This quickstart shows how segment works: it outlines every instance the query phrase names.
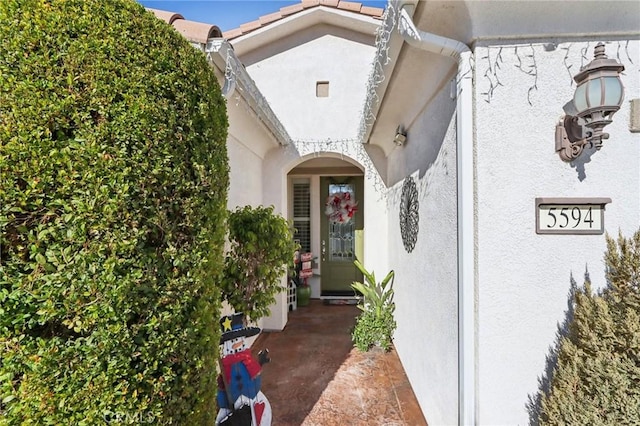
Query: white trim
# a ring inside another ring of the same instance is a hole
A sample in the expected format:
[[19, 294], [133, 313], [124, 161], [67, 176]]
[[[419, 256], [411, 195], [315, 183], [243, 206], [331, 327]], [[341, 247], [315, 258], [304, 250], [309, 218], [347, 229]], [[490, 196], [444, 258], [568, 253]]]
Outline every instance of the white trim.
[[475, 245], [475, 233], [474, 158], [472, 73], [470, 65], [472, 52], [462, 52], [459, 59], [457, 110], [457, 139], [458, 247], [458, 313], [459, 337], [459, 425], [474, 425], [478, 423], [477, 415], [476, 344]]

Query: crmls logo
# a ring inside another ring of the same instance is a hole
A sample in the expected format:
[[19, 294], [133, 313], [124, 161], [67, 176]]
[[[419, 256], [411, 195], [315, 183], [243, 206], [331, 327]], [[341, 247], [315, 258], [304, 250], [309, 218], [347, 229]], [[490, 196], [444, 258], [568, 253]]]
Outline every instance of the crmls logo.
[[133, 412], [135, 413], [117, 412], [105, 411], [103, 414], [103, 418], [106, 423], [111, 424], [125, 423], [130, 424], [132, 423], [137, 424], [154, 423], [155, 419], [155, 415], [151, 413], [147, 413]]

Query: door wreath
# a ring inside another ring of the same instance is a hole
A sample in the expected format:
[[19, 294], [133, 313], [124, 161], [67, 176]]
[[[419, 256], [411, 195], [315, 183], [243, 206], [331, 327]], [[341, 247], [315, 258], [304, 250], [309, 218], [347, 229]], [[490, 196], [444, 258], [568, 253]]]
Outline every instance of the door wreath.
[[325, 204], [325, 213], [331, 222], [338, 223], [348, 223], [357, 211], [357, 202], [351, 198], [351, 192], [339, 192], [329, 195]]

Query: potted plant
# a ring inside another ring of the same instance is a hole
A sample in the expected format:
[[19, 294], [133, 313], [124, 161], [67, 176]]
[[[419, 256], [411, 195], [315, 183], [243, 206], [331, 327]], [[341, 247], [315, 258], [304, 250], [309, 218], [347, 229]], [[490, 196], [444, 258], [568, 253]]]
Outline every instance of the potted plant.
[[273, 213], [273, 207], [256, 207], [246, 206], [229, 213], [228, 222], [228, 238], [230, 245], [225, 260], [221, 283], [222, 297], [238, 312], [243, 312], [248, 320], [255, 321], [270, 314], [270, 307], [275, 301], [275, 295], [284, 289], [280, 284], [282, 276], [293, 263], [294, 254], [298, 246], [292, 239], [292, 229], [283, 217]]
[[362, 311], [357, 319], [352, 335], [352, 339], [356, 347], [364, 352], [373, 347], [379, 347], [386, 351], [390, 349], [393, 333], [397, 326], [394, 318], [395, 304], [393, 300], [393, 288], [394, 270], [390, 271], [381, 282], [377, 282], [373, 271], [369, 272], [357, 259], [354, 263], [363, 274], [365, 282], [355, 282], [351, 285], [353, 289], [362, 294], [363, 298], [357, 307]]
[[[290, 278], [296, 287], [296, 300], [297, 306], [301, 307], [308, 306], [310, 302], [311, 290], [306, 277], [301, 277], [301, 273], [303, 270], [303, 261], [305, 256], [296, 251], [294, 258], [294, 268], [291, 272]], [[310, 255], [310, 253], [306, 255]]]
[[296, 289], [297, 306], [308, 306], [310, 302], [311, 293], [311, 289], [306, 279], [300, 279]]

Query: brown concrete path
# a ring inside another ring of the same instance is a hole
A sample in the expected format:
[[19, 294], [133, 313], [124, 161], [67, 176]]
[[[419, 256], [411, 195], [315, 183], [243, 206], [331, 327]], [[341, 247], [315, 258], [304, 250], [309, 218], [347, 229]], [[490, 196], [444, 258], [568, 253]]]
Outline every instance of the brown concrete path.
[[254, 352], [264, 348], [269, 349], [272, 362], [264, 366], [262, 372], [262, 390], [270, 402], [273, 414], [273, 426], [383, 425], [388, 426], [423, 426], [427, 425], [395, 351], [385, 353], [378, 350], [362, 353], [353, 347], [350, 336], [351, 330], [360, 311], [354, 305], [324, 305], [320, 300], [312, 300], [310, 305], [290, 312], [288, 324], [282, 332], [263, 332], [253, 345]]

